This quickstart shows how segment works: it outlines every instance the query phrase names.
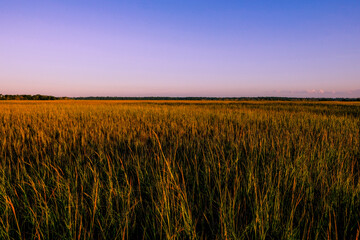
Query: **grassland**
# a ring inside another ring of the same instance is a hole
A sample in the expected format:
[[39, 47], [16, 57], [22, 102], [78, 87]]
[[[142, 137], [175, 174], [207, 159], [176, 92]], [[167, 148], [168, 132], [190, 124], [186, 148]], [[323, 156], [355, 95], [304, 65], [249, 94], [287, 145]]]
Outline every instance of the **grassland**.
[[359, 239], [360, 230], [360, 104], [335, 102], [278, 102], [164, 101], [46, 101], [0, 101], [0, 239]]

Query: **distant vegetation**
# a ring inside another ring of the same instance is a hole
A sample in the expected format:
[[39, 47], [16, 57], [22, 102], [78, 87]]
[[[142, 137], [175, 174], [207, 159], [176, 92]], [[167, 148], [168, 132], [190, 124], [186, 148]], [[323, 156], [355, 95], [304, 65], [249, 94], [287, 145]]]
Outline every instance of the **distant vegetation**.
[[360, 98], [307, 98], [285, 97], [77, 97], [72, 99], [83, 100], [211, 100], [234, 101], [256, 101], [260, 100], [265, 101], [360, 101]]
[[5, 95], [0, 94], [0, 100], [54, 100], [65, 99], [69, 99], [66, 97], [60, 97], [62, 98], [52, 96], [40, 95]]
[[360, 103], [347, 102], [199, 101], [96, 101], [70, 100], [47, 102], [0, 102], [0, 239], [358, 239], [360, 234]]
[[43, 95], [4, 95], [0, 94], [0, 100], [63, 100], [67, 99], [82, 100], [210, 100], [233, 101], [360, 101], [360, 98], [306, 98], [284, 97], [100, 97], [102, 96], [96, 97], [72, 97], [74, 98], [68, 97], [58, 97]]

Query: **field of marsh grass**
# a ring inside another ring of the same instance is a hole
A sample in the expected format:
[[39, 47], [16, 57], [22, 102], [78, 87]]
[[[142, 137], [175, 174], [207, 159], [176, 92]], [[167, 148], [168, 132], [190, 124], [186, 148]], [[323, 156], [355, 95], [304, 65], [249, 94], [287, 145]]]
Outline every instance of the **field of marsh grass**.
[[360, 103], [324, 102], [216, 101], [0, 101], [0, 239], [337, 239], [360, 239]]

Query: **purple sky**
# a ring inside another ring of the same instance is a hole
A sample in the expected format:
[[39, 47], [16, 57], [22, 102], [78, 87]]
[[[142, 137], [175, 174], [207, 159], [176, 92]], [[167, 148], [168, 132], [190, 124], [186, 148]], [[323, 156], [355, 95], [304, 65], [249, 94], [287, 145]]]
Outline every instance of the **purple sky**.
[[280, 1], [211, 1], [169, 0], [139, 1], [88, 1], [82, 0], [36, 1], [0, 0], [0, 94], [43, 94], [59, 96], [211, 96], [223, 97], [258, 96], [333, 97], [360, 97], [360, 1], [312, 1], [308, 0]]

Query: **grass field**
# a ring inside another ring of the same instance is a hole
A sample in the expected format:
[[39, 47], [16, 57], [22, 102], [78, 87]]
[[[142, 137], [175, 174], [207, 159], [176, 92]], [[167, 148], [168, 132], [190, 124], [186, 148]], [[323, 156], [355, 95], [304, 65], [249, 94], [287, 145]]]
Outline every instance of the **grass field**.
[[0, 239], [360, 239], [360, 103], [324, 102], [259, 102], [193, 101], [0, 101]]

